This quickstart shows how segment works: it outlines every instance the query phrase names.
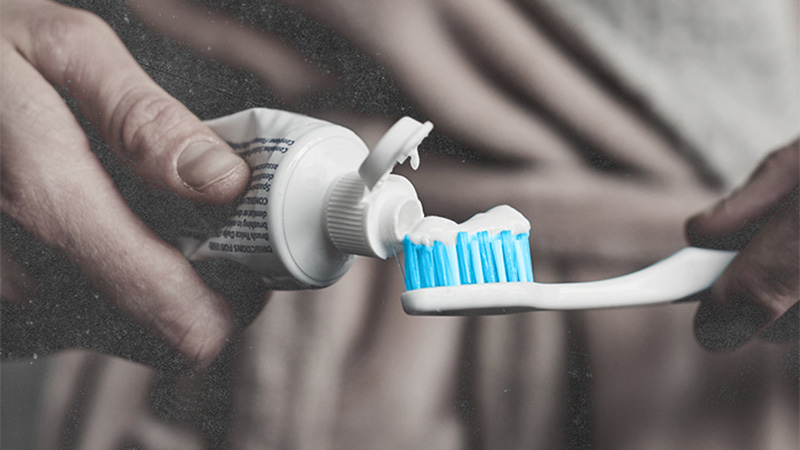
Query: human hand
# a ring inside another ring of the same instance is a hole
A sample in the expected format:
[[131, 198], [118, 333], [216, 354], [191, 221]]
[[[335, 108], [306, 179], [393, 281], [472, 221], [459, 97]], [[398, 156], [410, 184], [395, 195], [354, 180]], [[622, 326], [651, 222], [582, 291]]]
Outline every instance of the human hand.
[[757, 334], [766, 339], [773, 340], [798, 339], [798, 302], [800, 298], [799, 232], [798, 213], [798, 184], [800, 180], [800, 141], [796, 141], [773, 153], [763, 162], [744, 186], [706, 212], [690, 219], [686, 227], [689, 240], [695, 246], [740, 251], [702, 300], [695, 319], [695, 331], [698, 342], [710, 349], [732, 349], [740, 346]]
[[[3, 106], [0, 110], [2, 179], [0, 188], [2, 212], [46, 244], [63, 252], [122, 312], [163, 339], [200, 367], [209, 364], [224, 346], [235, 325], [225, 299], [209, 287], [177, 250], [162, 240], [131, 211], [89, 145], [88, 137], [52, 85], [69, 93], [116, 154], [136, 175], [151, 185], [194, 202], [221, 204], [234, 200], [246, 186], [249, 175], [247, 164], [185, 107], [156, 85], [141, 69], [112, 30], [94, 14], [43, 1], [2, 0], [1, 83]], [[21, 294], [3, 288], [4, 299]]]

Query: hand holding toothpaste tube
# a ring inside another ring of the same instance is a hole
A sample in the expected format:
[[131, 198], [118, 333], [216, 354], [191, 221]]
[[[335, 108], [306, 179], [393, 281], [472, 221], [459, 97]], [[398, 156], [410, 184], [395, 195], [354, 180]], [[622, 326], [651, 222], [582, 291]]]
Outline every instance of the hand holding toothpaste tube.
[[798, 301], [800, 297], [800, 267], [798, 260], [800, 249], [800, 227], [798, 223], [798, 184], [800, 180], [800, 141], [796, 141], [771, 154], [754, 173], [748, 183], [708, 211], [691, 219], [687, 225], [687, 233], [692, 245], [741, 251], [715, 283], [699, 307], [695, 321], [695, 330], [698, 341], [709, 349], [730, 349], [739, 347], [756, 334], [765, 339], [774, 340], [798, 339]]
[[[224, 204], [233, 200], [242, 192], [249, 178], [249, 167], [226, 144], [179, 102], [172, 98], [146, 75], [108, 25], [92, 14], [46, 1], [6, 1], [2, 1], [2, 107], [0, 114], [2, 129], [2, 212], [47, 245], [63, 252], [122, 312], [152, 331], [200, 367], [213, 361], [235, 328], [227, 300], [206, 285], [182, 255], [161, 239], [131, 211], [89, 145], [89, 139], [54, 87], [68, 93], [117, 156], [147, 183], [196, 203]], [[4, 275], [2, 293], [4, 300], [14, 300], [26, 295]], [[5, 275], [13, 268], [3, 257]]]

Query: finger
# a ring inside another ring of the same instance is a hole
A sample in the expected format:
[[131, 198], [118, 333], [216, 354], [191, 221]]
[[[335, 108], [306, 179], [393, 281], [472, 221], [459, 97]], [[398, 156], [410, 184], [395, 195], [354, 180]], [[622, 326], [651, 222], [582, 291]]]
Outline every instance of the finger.
[[695, 330], [698, 341], [710, 349], [728, 349], [737, 348], [761, 330], [781, 317], [800, 300], [800, 265], [798, 261], [800, 249], [800, 222], [798, 218], [797, 198], [795, 197], [791, 205], [772, 217], [746, 247], [734, 259], [712, 287], [709, 298], [701, 303], [695, 321]]
[[800, 184], [800, 141], [796, 141], [769, 155], [760, 165], [745, 185], [707, 211], [690, 219], [686, 225], [688, 239], [693, 245], [716, 248], [738, 249], [743, 248], [765, 223], [782, 199], [790, 199], [786, 196]]
[[151, 80], [135, 61], [113, 31], [100, 19], [90, 13], [47, 2], [24, 2], [20, 5], [14, 4], [4, 17], [12, 15], [26, 19], [4, 24], [4, 35], [10, 39], [23, 56], [51, 82], [66, 89], [79, 101], [82, 111], [100, 130], [106, 142], [143, 177], [160, 186], [191, 200], [218, 203], [228, 202], [236, 198], [245, 187], [249, 173], [246, 163], [196, 117]]
[[480, 66], [503, 84], [512, 88], [557, 118], [559, 123], [599, 149], [616, 164], [664, 180], [686, 180], [692, 176], [693, 170], [662, 137], [636, 114], [610, 95], [559, 48], [507, 1], [480, 0], [471, 2], [468, 8], [459, 1], [446, 2], [442, 16], [453, 32], [455, 41], [460, 43], [463, 50], [474, 55], [481, 62]]
[[220, 12], [215, 12], [211, 21], [209, 12], [186, 3], [172, 0], [137, 0], [131, 4], [131, 10], [141, 17], [146, 24], [166, 36], [170, 36], [205, 57], [216, 60], [258, 75], [269, 88], [291, 102], [298, 100], [311, 92], [329, 87], [333, 83], [331, 78], [326, 78], [295, 50], [290, 48], [275, 36], [244, 26], [234, 19]]
[[223, 347], [233, 328], [233, 322], [224, 299], [206, 286], [179, 252], [161, 240], [130, 211], [96, 157], [89, 149], [87, 138], [62, 100], [47, 82], [3, 40], [0, 44], [3, 70], [0, 84], [4, 97], [0, 114], [2, 159], [0, 179], [2, 211], [47, 244], [62, 250], [119, 308], [141, 324], [151, 329], [197, 364], [208, 365]]

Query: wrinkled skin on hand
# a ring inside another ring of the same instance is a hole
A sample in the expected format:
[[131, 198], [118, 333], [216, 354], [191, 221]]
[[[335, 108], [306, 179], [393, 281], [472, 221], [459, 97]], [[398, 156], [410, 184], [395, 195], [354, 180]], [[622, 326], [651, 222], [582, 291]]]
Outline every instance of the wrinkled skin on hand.
[[695, 319], [695, 331], [699, 343], [710, 349], [732, 349], [740, 346], [757, 334], [764, 339], [782, 341], [798, 338], [798, 302], [800, 298], [800, 265], [798, 261], [800, 250], [800, 226], [798, 214], [798, 183], [800, 179], [800, 141], [796, 141], [774, 152], [761, 164], [746, 184], [706, 212], [690, 219], [687, 225], [688, 239], [696, 246], [740, 251], [702, 300]]
[[[250, 173], [246, 163], [196, 117], [151, 80], [138, 65], [109, 26], [93, 14], [45, 1], [2, 1], [1, 82], [3, 106], [0, 110], [2, 161], [2, 213], [48, 246], [59, 250], [126, 316], [154, 333], [159, 340], [176, 349], [193, 365], [208, 366], [222, 349], [236, 327], [228, 302], [208, 286], [178, 251], [161, 239], [129, 208], [96, 155], [91, 151], [88, 137], [54, 87], [68, 92], [119, 159], [144, 183], [193, 203], [224, 204], [235, 200], [246, 184]], [[2, 296], [10, 301], [32, 296], [11, 256], [4, 255]]]

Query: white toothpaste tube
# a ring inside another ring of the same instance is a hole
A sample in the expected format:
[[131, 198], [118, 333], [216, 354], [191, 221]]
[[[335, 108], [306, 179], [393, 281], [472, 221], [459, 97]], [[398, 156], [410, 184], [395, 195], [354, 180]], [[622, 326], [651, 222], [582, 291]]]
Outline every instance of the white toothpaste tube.
[[353, 263], [353, 254], [384, 258], [401, 251], [403, 237], [423, 219], [423, 211], [414, 188], [407, 179], [390, 173], [395, 164], [410, 158], [414, 167], [418, 161], [417, 147], [430, 131], [433, 125], [404, 117], [394, 125], [371, 151], [357, 135], [347, 128], [299, 114], [261, 108], [257, 108], [205, 122], [251, 166], [251, 182], [225, 226], [217, 230], [187, 230], [179, 242], [180, 250], [191, 260], [222, 258], [234, 260], [261, 275], [269, 289], [304, 289], [328, 286], [343, 276]]

